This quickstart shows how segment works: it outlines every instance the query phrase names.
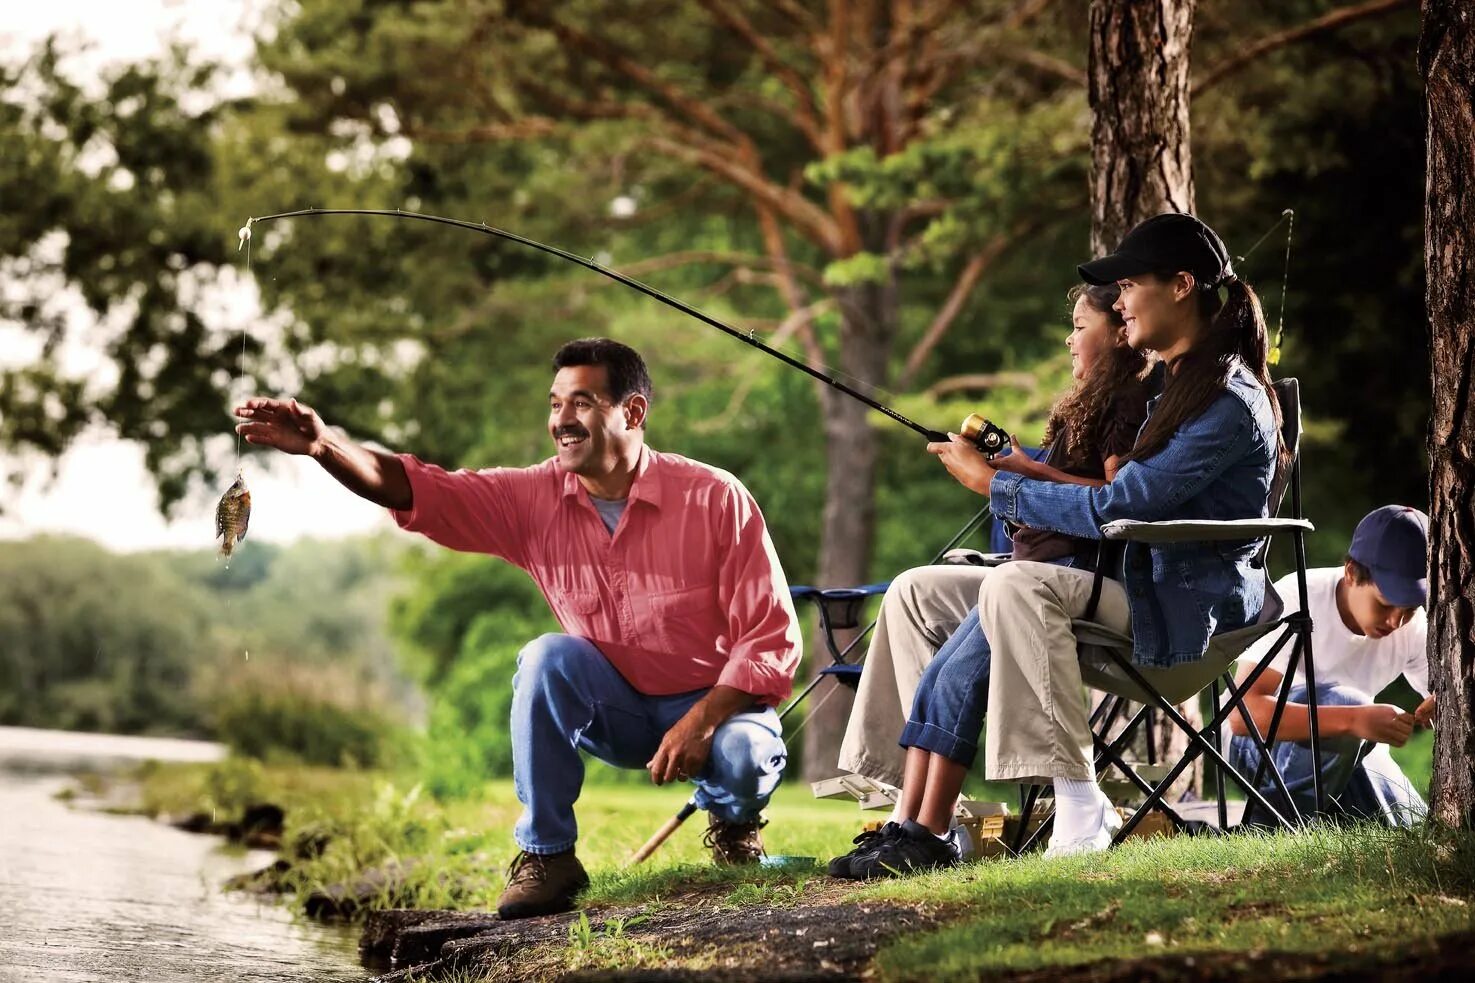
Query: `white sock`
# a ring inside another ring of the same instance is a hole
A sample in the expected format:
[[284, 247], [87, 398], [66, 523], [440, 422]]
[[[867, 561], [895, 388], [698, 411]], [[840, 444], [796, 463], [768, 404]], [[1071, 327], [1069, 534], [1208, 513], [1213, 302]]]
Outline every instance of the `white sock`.
[[1094, 780], [1081, 780], [1057, 777], [1053, 779], [1056, 804], [1052, 841], [1069, 842], [1085, 839], [1097, 835], [1105, 826], [1104, 808], [1105, 797]]

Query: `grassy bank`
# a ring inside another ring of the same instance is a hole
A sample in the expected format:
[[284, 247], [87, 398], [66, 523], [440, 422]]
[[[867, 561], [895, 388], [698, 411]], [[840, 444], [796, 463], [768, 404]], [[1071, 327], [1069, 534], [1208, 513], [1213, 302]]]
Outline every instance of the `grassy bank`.
[[[692, 904], [714, 904], [740, 912], [822, 903], [909, 905], [941, 917], [940, 929], [904, 935], [879, 951], [874, 967], [881, 980], [957, 980], [1115, 960], [1290, 954], [1326, 967], [1360, 965], [1432, 951], [1436, 938], [1475, 929], [1475, 836], [1437, 840], [1426, 831], [1390, 831], [1366, 826], [1297, 834], [1134, 842], [1103, 857], [1068, 860], [989, 861], [941, 874], [853, 887], [812, 872], [718, 871], [707, 862], [699, 816], [676, 834], [650, 863], [632, 869], [627, 858], [682, 802], [681, 790], [622, 785], [588, 787], [579, 807], [581, 854], [594, 879], [586, 905], [641, 903], [654, 912]], [[289, 840], [327, 835], [328, 849], [296, 866], [286, 885], [300, 895], [388, 863], [402, 865], [403, 887], [378, 899], [384, 906], [477, 909], [493, 904], [513, 849], [509, 832], [519, 810], [510, 783], [492, 783], [476, 798], [442, 804], [388, 775], [228, 762], [222, 765], [153, 767], [141, 773], [142, 804], [153, 813], [180, 813], [203, 807], [229, 813], [252, 801], [275, 801], [287, 810]], [[825, 858], [845, 849], [859, 819], [854, 805], [814, 801], [803, 788], [785, 787], [774, 799], [765, 836], [770, 853]], [[588, 955], [570, 932], [568, 966]]]

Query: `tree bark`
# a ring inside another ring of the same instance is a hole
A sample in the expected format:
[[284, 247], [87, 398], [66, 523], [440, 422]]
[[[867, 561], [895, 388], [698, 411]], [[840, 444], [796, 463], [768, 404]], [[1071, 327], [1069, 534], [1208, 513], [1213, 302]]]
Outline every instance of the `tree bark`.
[[[1092, 111], [1091, 248], [1093, 257], [1109, 253], [1134, 224], [1165, 211], [1192, 213], [1194, 206], [1189, 110], [1190, 102], [1189, 72], [1193, 20], [1197, 0], [1092, 0], [1090, 10], [1089, 103]], [[1160, 721], [1155, 748], [1160, 759], [1173, 762], [1187, 750], [1187, 737], [1166, 721]], [[1197, 760], [1172, 788], [1169, 798], [1180, 798], [1189, 791], [1202, 794], [1202, 765]], [[1196, 727], [1203, 722], [1196, 700], [1176, 708]]]
[[1427, 100], [1426, 253], [1426, 303], [1429, 320], [1433, 403], [1429, 437], [1431, 526], [1429, 669], [1437, 706], [1431, 817], [1449, 827], [1475, 826], [1475, 562], [1475, 350], [1475, 149], [1475, 14], [1467, 0], [1424, 0], [1420, 56]]
[[[868, 421], [869, 409], [858, 401], [831, 388], [821, 392], [827, 466], [818, 578], [821, 586], [853, 586], [867, 582], [875, 528], [875, 477], [879, 452], [878, 435]], [[885, 282], [838, 289], [833, 292], [841, 313], [840, 368], [850, 378], [884, 385], [893, 340], [899, 328], [898, 285], [893, 272]], [[836, 758], [854, 698], [849, 690], [833, 682], [823, 682], [814, 694], [804, 733], [803, 774], [807, 781], [830, 777], [836, 773]], [[811, 677], [830, 663], [828, 650], [816, 629], [808, 647]], [[862, 215], [862, 226], [885, 226], [884, 220]], [[854, 635], [850, 632], [836, 632], [842, 650]]]
[[1090, 11], [1089, 100], [1093, 115], [1091, 188], [1093, 256], [1109, 252], [1129, 228], [1144, 219], [1164, 211], [1191, 212], [1194, 206], [1189, 117], [1190, 94], [1189, 76], [1192, 27], [1197, 0], [1092, 0]]

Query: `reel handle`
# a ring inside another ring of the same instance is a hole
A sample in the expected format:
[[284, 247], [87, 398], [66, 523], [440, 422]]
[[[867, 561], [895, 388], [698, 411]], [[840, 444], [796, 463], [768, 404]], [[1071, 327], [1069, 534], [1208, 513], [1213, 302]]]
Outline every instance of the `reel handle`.
[[971, 441], [986, 455], [991, 457], [1010, 447], [1010, 435], [1005, 431], [978, 413], [968, 414], [961, 425], [959, 433]]

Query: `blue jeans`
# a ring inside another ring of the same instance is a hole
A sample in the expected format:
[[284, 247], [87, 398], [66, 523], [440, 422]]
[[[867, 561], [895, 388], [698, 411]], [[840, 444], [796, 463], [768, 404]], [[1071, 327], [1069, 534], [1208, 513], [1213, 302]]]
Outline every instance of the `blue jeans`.
[[[654, 755], [666, 733], [708, 690], [668, 696], [648, 696], [635, 691], [592, 643], [580, 637], [545, 633], [519, 652], [511, 719], [515, 790], [524, 810], [513, 831], [519, 848], [538, 855], [572, 850], [578, 835], [573, 806], [580, 793], [585, 772], [580, 749], [614, 766], [641, 770]], [[780, 780], [787, 756], [776, 712], [771, 707], [737, 713], [716, 729], [708, 762], [693, 780], [697, 805], [725, 822], [755, 821]]]
[[[965, 766], [971, 766], [976, 756], [988, 706], [991, 647], [980, 625], [978, 608], [976, 604], [964, 620], [938, 651], [920, 679], [910, 716], [898, 741], [902, 747], [923, 749], [940, 755]], [[1067, 568], [1080, 568], [1081, 562], [1073, 556], [1048, 561]]]
[[899, 740], [900, 746], [931, 751], [968, 767], [973, 763], [987, 710], [991, 649], [979, 623], [979, 613], [976, 605], [939, 650], [922, 675], [910, 715]]
[[[1425, 818], [1426, 804], [1388, 752], [1387, 746], [1378, 744], [1353, 768], [1344, 787], [1325, 789], [1329, 813], [1376, 819], [1392, 826], [1408, 826]], [[1302, 814], [1314, 812], [1313, 760], [1309, 742], [1279, 741], [1270, 747], [1271, 758]], [[1375, 702], [1370, 696], [1351, 687], [1329, 684], [1317, 684], [1317, 707], [1370, 705]], [[1230, 742], [1228, 761], [1250, 781], [1262, 757], [1249, 736], [1234, 736]], [[1323, 778], [1334, 774], [1361, 742], [1322, 738], [1321, 767]], [[1278, 791], [1268, 777], [1262, 780], [1262, 794], [1279, 809], [1284, 805]], [[1288, 697], [1291, 702], [1306, 703], [1306, 687], [1302, 684], [1293, 687]], [[1260, 820], [1269, 820], [1260, 810]]]

